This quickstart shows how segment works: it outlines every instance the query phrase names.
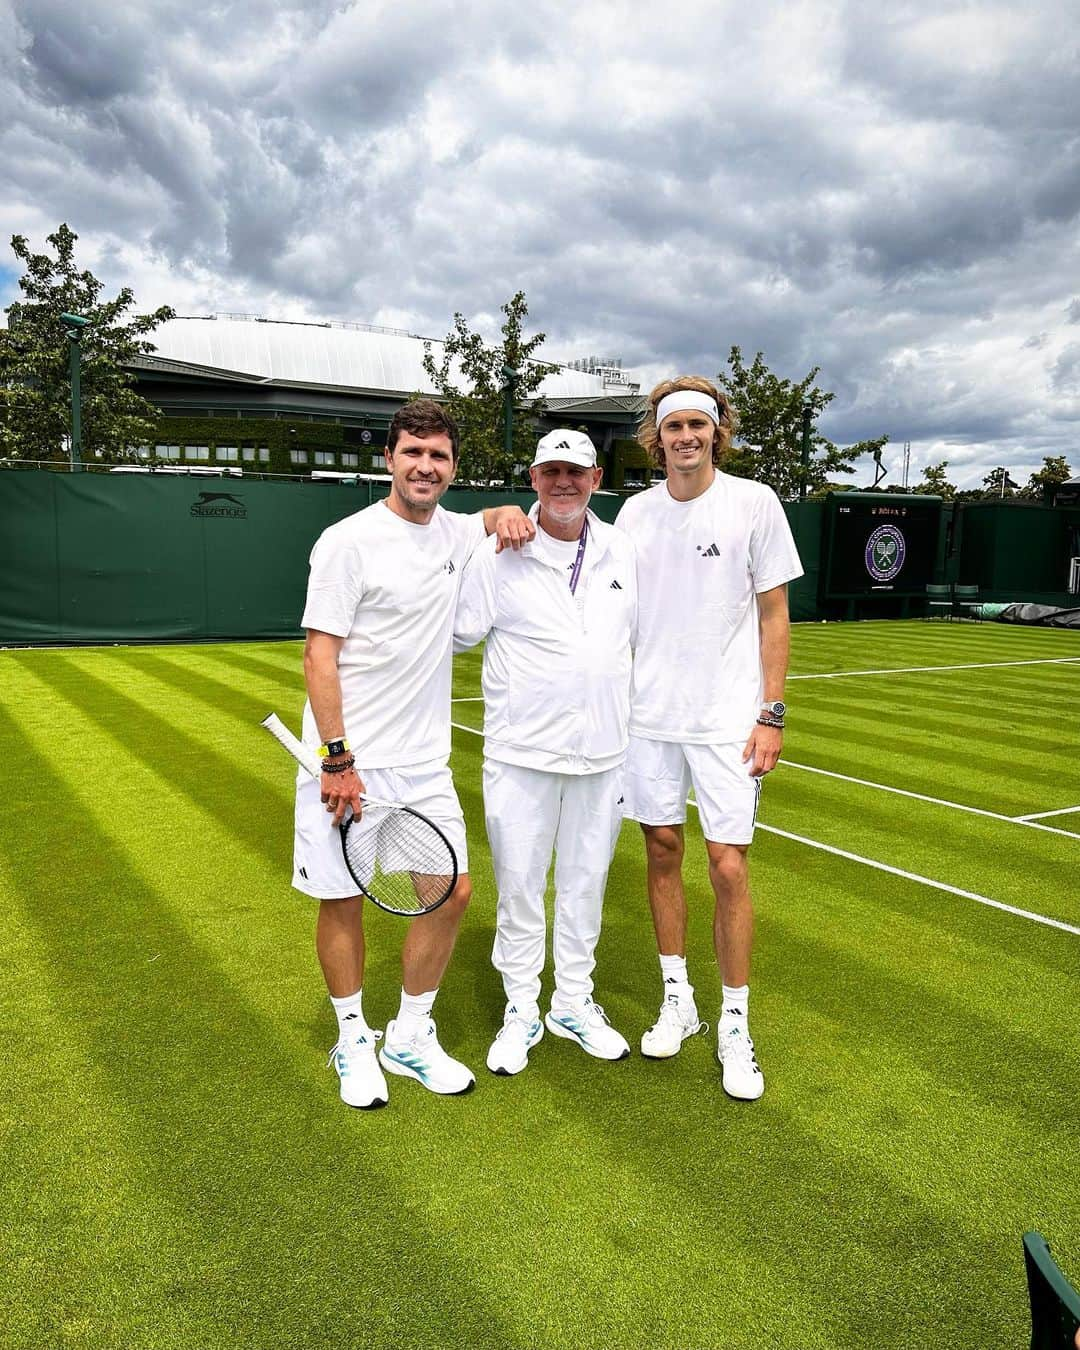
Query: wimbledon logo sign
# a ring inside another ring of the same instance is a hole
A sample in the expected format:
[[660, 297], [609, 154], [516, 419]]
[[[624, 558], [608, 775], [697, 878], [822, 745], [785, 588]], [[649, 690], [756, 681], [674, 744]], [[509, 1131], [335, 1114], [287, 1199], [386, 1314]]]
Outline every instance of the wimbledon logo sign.
[[873, 579], [880, 582], [891, 581], [900, 571], [906, 558], [906, 545], [903, 534], [895, 525], [887, 524], [877, 527], [870, 535], [865, 546], [865, 564], [868, 572]]

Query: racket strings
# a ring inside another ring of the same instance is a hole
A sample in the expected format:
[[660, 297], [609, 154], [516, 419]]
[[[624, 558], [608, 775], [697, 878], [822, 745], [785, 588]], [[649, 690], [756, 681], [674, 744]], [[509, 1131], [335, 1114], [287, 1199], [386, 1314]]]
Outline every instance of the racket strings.
[[368, 895], [384, 907], [403, 914], [424, 913], [446, 900], [456, 881], [456, 863], [449, 844], [432, 824], [417, 814], [404, 807], [381, 808], [368, 805], [360, 820], [352, 823], [345, 836], [344, 843], [347, 864], [354, 877]]

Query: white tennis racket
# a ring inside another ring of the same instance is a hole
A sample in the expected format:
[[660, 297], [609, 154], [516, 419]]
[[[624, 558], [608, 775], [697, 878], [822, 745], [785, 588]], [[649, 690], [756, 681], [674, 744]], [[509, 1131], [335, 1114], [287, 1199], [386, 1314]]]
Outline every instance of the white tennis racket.
[[[459, 873], [455, 851], [441, 829], [423, 814], [403, 804], [383, 801], [363, 795], [364, 810], [360, 817], [348, 816], [339, 827], [344, 862], [360, 893], [387, 912], [408, 916], [429, 913], [445, 902], [455, 887]], [[318, 755], [294, 735], [273, 712], [260, 723], [317, 782], [322, 778]]]

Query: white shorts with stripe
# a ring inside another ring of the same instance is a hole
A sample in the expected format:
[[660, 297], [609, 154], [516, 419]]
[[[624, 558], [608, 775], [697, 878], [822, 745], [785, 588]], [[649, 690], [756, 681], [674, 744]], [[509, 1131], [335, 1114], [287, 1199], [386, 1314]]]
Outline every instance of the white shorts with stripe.
[[749, 775], [748, 764], [742, 758], [745, 742], [705, 745], [649, 740], [631, 735], [624, 777], [624, 817], [649, 825], [674, 825], [686, 822], [688, 793], [692, 786], [705, 838], [714, 843], [749, 845], [752, 841], [762, 778]]
[[[354, 897], [359, 891], [344, 862], [338, 829], [321, 801], [319, 784], [301, 769], [296, 781], [293, 888], [316, 899], [340, 899]], [[406, 804], [429, 818], [442, 829], [457, 855], [459, 876], [468, 872], [465, 823], [449, 768], [444, 760], [399, 769], [357, 769], [366, 793], [374, 798]]]

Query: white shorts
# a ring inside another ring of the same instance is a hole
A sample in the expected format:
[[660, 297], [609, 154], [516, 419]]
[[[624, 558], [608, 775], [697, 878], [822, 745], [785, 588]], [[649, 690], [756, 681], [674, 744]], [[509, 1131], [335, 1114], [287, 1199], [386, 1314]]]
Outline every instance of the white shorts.
[[674, 825], [686, 822], [688, 792], [692, 785], [705, 838], [714, 843], [746, 845], [751, 844], [762, 779], [750, 775], [748, 765], [742, 758], [745, 742], [706, 745], [648, 740], [631, 735], [624, 777], [624, 817], [649, 825]]
[[[340, 899], [354, 897], [359, 891], [344, 862], [339, 831], [320, 797], [320, 784], [302, 770], [296, 781], [293, 888], [316, 899]], [[388, 769], [358, 770], [366, 792], [374, 798], [403, 803], [426, 815], [442, 829], [457, 855], [459, 875], [468, 873], [465, 823], [448, 764], [439, 760], [398, 770]]]

